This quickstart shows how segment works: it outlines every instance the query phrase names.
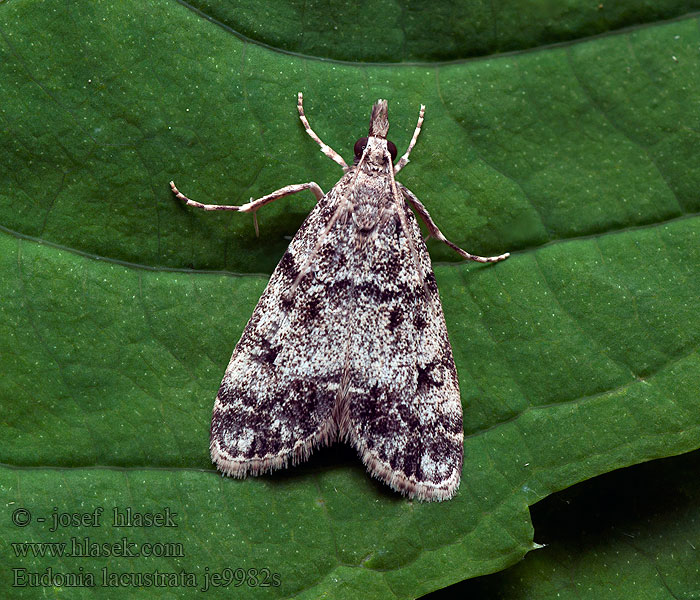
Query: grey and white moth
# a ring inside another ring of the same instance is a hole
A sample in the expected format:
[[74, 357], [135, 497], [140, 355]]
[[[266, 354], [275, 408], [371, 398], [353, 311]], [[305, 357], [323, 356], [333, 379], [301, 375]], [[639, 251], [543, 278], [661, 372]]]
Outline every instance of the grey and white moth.
[[421, 106], [416, 129], [406, 152], [395, 165], [397, 147], [386, 139], [389, 125], [386, 100], [377, 100], [372, 109], [368, 136], [359, 139], [354, 148], [354, 164], [350, 166], [310, 128], [299, 92], [298, 111], [307, 134], [319, 144], [323, 153], [341, 166], [345, 174], [326, 195], [315, 182], [291, 185], [240, 206], [208, 205], [187, 199], [171, 182], [172, 192], [187, 204], [207, 210], [230, 210], [253, 213], [269, 202], [295, 192], [310, 190], [318, 200], [278, 264], [232, 355], [214, 405], [210, 441], [211, 459], [224, 474], [240, 478], [271, 471], [307, 459], [314, 449], [342, 439], [355, 447], [371, 474], [399, 492], [420, 500], [444, 500], [452, 497], [459, 485], [463, 459], [463, 424], [457, 375], [431, 262], [416, 219], [409, 206], [424, 220], [430, 235], [450, 246], [465, 258], [481, 262], [497, 262], [510, 256], [479, 257], [468, 253], [446, 239], [416, 196], [394, 178], [407, 163], [421, 129], [425, 107]]

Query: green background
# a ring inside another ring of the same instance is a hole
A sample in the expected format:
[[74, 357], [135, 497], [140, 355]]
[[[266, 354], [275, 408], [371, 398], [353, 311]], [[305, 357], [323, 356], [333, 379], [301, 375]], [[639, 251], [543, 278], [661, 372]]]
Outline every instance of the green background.
[[[700, 443], [698, 275], [700, 264], [700, 23], [697, 2], [580, 2], [234, 2], [6, 0], [0, 3], [0, 497], [0, 585], [13, 597], [192, 596], [191, 588], [13, 587], [13, 570], [112, 573], [188, 572], [202, 584], [206, 573], [269, 568], [281, 585], [210, 588], [209, 597], [414, 598], [465, 580], [458, 589], [480, 597], [698, 598], [700, 593], [697, 467]], [[353, 452], [340, 444], [317, 452], [307, 463], [272, 475], [238, 482], [218, 476], [208, 457], [208, 430], [213, 400], [229, 356], [276, 263], [314, 202], [309, 192], [281, 200], [258, 212], [261, 234], [256, 239], [250, 215], [207, 213], [183, 206], [169, 193], [168, 180], [201, 202], [240, 204], [288, 184], [316, 180], [327, 192], [341, 173], [305, 134], [296, 115], [296, 92], [304, 91], [306, 112], [317, 134], [350, 161], [354, 140], [366, 134], [370, 106], [379, 96], [389, 100], [390, 136], [402, 153], [411, 138], [420, 103], [427, 105], [424, 131], [400, 180], [422, 200], [448, 238], [478, 255], [512, 251], [510, 260], [494, 265], [467, 264], [442, 244], [429, 242], [459, 374], [465, 418], [465, 465], [459, 494], [448, 503], [409, 502], [370, 478]], [[87, 536], [97, 542], [180, 542], [185, 552], [171, 557], [20, 557], [13, 542], [62, 542]], [[114, 506], [149, 513], [168, 507], [177, 514], [177, 528], [118, 529], [108, 523]], [[52, 512], [91, 513], [99, 505], [107, 514], [102, 525], [48, 529]], [[18, 507], [31, 511], [33, 521], [22, 528], [11, 520]], [[688, 454], [612, 473], [618, 468], [684, 453]]]

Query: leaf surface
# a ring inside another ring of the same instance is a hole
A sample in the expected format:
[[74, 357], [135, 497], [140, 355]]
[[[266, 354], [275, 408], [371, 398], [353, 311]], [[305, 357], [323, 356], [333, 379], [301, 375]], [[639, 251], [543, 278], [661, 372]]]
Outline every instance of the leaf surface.
[[[0, 528], [8, 565], [33, 571], [150, 572], [192, 572], [201, 588], [207, 575], [231, 569], [228, 585], [209, 589], [209, 595], [252, 597], [412, 598], [458, 581], [503, 569], [534, 548], [528, 507], [553, 492], [616, 468], [700, 448], [698, 409], [698, 235], [700, 195], [700, 31], [696, 15], [556, 47], [447, 63], [379, 65], [361, 61], [388, 61], [372, 46], [336, 62], [288, 52], [312, 53], [315, 46], [264, 46], [284, 37], [250, 40], [173, 0], [75, 3], [12, 0], [0, 3], [0, 120], [0, 319], [1, 487], [6, 506]], [[249, 215], [206, 213], [180, 205], [166, 185], [173, 178], [185, 194], [201, 202], [239, 204], [288, 184], [315, 180], [327, 191], [341, 174], [304, 133], [295, 113], [296, 92], [302, 90], [312, 127], [348, 160], [355, 140], [366, 134], [370, 105], [379, 97], [389, 98], [392, 139], [402, 152], [411, 138], [420, 103], [427, 104], [425, 128], [400, 180], [420, 197], [448, 238], [476, 254], [514, 252], [507, 262], [489, 266], [460, 263], [449, 249], [430, 241], [465, 407], [465, 464], [461, 491], [450, 503], [409, 503], [369, 477], [353, 452], [340, 445], [316, 452], [310, 461], [281, 473], [243, 481], [220, 479], [208, 460], [208, 432], [212, 403], [229, 356], [277, 261], [313, 203], [310, 193], [281, 200], [259, 211], [261, 238], [257, 239]], [[148, 513], [168, 507], [178, 514], [178, 529], [134, 529], [127, 532], [133, 543], [181, 541], [185, 555], [162, 557], [19, 558], [10, 542], [70, 541], [71, 537], [117, 543], [125, 534], [108, 522], [114, 506]], [[104, 524], [47, 530], [53, 512], [87, 513], [104, 506]], [[236, 584], [236, 568], [278, 572], [280, 585]], [[20, 506], [36, 517], [27, 527], [13, 526], [10, 515]], [[411, 42], [402, 60], [436, 59]], [[113, 598], [114, 588], [70, 588], [75, 598], [96, 592]], [[336, 57], [319, 33], [317, 57]], [[508, 47], [528, 48], [512, 26]], [[168, 587], [176, 597], [188, 597], [187, 584]], [[12, 587], [13, 570], [0, 572], [2, 586]], [[450, 51], [453, 58], [482, 52], [473, 48]], [[29, 598], [37, 588], [19, 586], [12, 591]], [[589, 33], [579, 22], [571, 36]]]
[[696, 598], [699, 581], [698, 564], [700, 491], [697, 477], [700, 455], [697, 451], [683, 456], [631, 467], [581, 484], [546, 499], [532, 508], [537, 535], [544, 548], [530, 554], [519, 564], [500, 573], [462, 583], [428, 596], [432, 600], [457, 592], [466, 597], [523, 599], [538, 598], [624, 599], [629, 598]]

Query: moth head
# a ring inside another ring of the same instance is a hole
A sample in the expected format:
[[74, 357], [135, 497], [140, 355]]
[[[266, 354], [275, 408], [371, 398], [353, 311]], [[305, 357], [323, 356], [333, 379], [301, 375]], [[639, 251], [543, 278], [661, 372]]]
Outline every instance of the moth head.
[[363, 137], [357, 140], [354, 147], [354, 163], [357, 165], [361, 160], [372, 165], [381, 166], [381, 163], [385, 161], [386, 153], [390, 155], [392, 164], [397, 155], [397, 149], [393, 142], [387, 140], [386, 137], [389, 127], [388, 116], [388, 108], [387, 101], [380, 99], [373, 106], [370, 120], [369, 133], [367, 137]]

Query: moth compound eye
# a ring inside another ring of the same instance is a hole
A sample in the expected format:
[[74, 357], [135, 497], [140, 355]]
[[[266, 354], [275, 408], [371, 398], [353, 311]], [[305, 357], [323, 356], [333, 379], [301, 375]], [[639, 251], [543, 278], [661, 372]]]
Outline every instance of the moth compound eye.
[[360, 159], [367, 145], [368, 137], [363, 137], [358, 139], [354, 146], [354, 153], [356, 160]]
[[396, 160], [397, 154], [397, 149], [394, 143], [390, 141], [387, 141], [387, 147], [390, 153], [392, 160], [392, 162]]

